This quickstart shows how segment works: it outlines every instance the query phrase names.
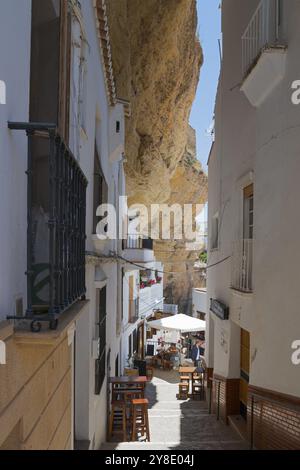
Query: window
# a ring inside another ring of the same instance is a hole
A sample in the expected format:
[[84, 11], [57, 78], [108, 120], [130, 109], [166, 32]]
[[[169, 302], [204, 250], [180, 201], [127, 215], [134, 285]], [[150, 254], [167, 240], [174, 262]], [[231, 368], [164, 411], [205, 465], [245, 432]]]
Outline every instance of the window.
[[96, 325], [96, 334], [99, 339], [99, 355], [95, 363], [95, 394], [98, 395], [100, 394], [106, 373], [106, 286], [102, 289], [97, 289], [97, 302]]
[[204, 312], [198, 311], [196, 313], [198, 319], [205, 321], [206, 319], [206, 314]]
[[115, 376], [118, 377], [119, 375], [119, 355], [117, 355], [115, 362]]
[[283, 4], [282, 0], [276, 0], [276, 16], [277, 22], [276, 20], [277, 26], [276, 39], [279, 40], [283, 39], [282, 38], [281, 36], [282, 36], [283, 14]]
[[212, 219], [211, 226], [211, 244], [210, 248], [211, 250], [218, 249], [219, 243], [219, 216], [217, 212], [213, 217]]
[[132, 335], [129, 335], [128, 340], [128, 356], [131, 357], [132, 355]]
[[134, 323], [136, 320], [138, 316], [139, 300], [139, 298], [135, 298], [135, 278], [133, 275], [129, 276], [129, 299], [128, 312], [129, 310], [128, 321], [130, 323]]
[[93, 232], [95, 235], [98, 222], [100, 221], [100, 217], [97, 217], [96, 214], [97, 208], [102, 204], [107, 203], [108, 199], [108, 188], [101, 168], [100, 161], [96, 146], [95, 145], [94, 166], [94, 190], [93, 213]]
[[79, 74], [80, 72], [79, 81], [79, 120], [80, 126], [85, 132], [86, 130], [86, 120], [87, 98], [87, 66], [85, 57], [85, 46], [83, 46], [83, 55], [80, 59], [80, 69]]
[[253, 238], [253, 233], [254, 213], [254, 209], [253, 188], [253, 184], [250, 185], [244, 188], [243, 193], [243, 239], [247, 240], [248, 239], [252, 240]]
[[68, 3], [64, 1], [54, 0], [33, 0], [32, 5], [31, 57], [30, 86], [30, 122], [44, 122], [57, 123], [60, 135], [68, 142], [69, 120], [70, 73], [71, 33], [71, 16], [68, 7]]
[[133, 354], [137, 352], [137, 330], [134, 330], [133, 333]]

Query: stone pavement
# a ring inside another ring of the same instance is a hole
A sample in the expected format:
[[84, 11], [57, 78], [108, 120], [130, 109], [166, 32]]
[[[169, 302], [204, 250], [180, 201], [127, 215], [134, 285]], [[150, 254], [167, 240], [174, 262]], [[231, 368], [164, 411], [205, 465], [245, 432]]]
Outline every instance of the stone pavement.
[[146, 395], [149, 400], [149, 416], [150, 424], [151, 442], [130, 442], [122, 443], [112, 442], [104, 444], [100, 449], [107, 450], [201, 450], [232, 450], [249, 449], [248, 444], [239, 437], [232, 429], [216, 419], [215, 415], [209, 415], [206, 404], [203, 402], [190, 400], [186, 401], [180, 401], [175, 398], [178, 391], [178, 372], [174, 371], [166, 372], [168, 371], [155, 370], [155, 376], [151, 383], [147, 384]]

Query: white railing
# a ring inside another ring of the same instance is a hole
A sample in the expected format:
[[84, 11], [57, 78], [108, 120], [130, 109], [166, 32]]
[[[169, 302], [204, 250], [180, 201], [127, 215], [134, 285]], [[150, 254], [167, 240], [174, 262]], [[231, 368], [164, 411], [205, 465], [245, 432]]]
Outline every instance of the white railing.
[[139, 235], [135, 234], [128, 234], [127, 239], [123, 240], [123, 248], [126, 249], [148, 249], [153, 250], [153, 240], [149, 238], [144, 238]]
[[261, 0], [248, 25], [242, 37], [242, 59], [243, 75], [246, 76], [254, 65], [260, 54], [265, 47], [275, 45], [278, 34], [277, 28], [278, 22], [278, 0]]
[[178, 305], [174, 304], [163, 304], [162, 308], [161, 308], [158, 310], [166, 314], [174, 315], [178, 314]]
[[232, 259], [232, 267], [231, 288], [244, 292], [252, 292], [253, 288], [252, 270], [253, 268], [253, 239], [242, 239], [234, 242]]

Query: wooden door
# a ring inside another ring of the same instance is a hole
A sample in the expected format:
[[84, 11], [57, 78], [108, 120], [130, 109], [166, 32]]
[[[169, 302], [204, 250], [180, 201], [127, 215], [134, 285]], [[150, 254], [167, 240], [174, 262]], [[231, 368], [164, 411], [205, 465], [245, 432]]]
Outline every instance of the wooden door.
[[145, 355], [144, 348], [145, 343], [144, 338], [144, 323], [138, 326], [138, 356], [143, 360]]

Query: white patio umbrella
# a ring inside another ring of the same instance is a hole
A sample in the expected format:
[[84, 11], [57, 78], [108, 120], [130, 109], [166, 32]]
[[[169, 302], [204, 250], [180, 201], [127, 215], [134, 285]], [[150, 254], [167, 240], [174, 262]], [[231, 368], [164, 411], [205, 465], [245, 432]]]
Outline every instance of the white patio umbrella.
[[148, 324], [151, 328], [163, 330], [175, 330], [179, 331], [183, 333], [189, 332], [206, 331], [206, 322], [190, 316], [183, 314], [178, 314], [167, 317], [157, 320], [148, 321]]
[[[206, 322], [190, 316], [183, 314], [177, 314], [169, 317], [161, 318], [163, 319], [149, 321], [147, 322], [150, 327], [155, 329], [166, 330], [176, 330], [182, 333], [206, 331]], [[180, 356], [180, 366], [182, 362], [181, 355]]]

